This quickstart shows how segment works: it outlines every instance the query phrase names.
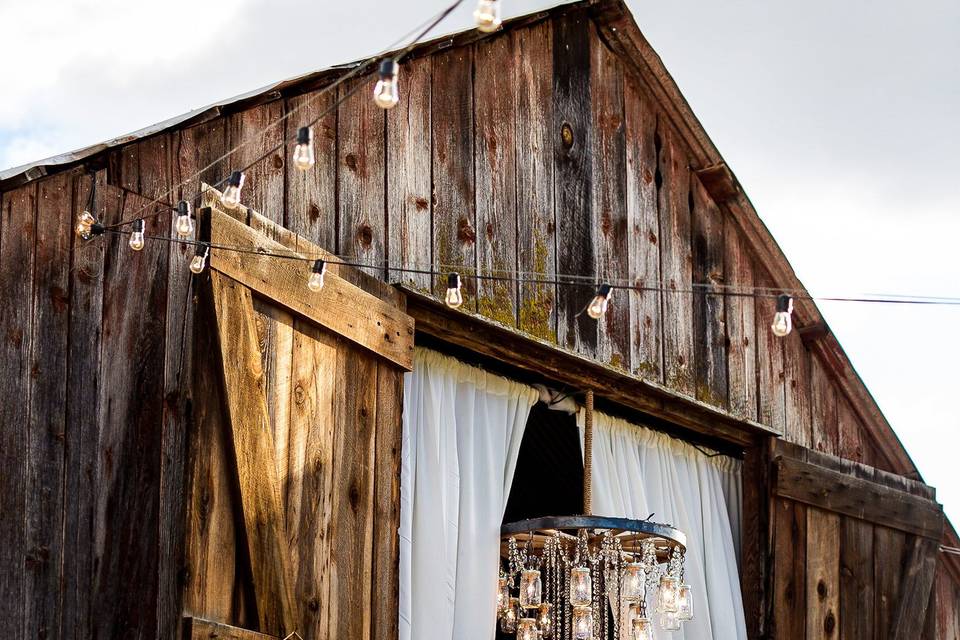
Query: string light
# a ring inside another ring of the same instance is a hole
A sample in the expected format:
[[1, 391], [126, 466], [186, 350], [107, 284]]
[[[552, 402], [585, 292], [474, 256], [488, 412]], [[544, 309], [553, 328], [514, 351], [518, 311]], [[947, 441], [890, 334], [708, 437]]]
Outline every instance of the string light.
[[227, 185], [221, 196], [221, 203], [228, 209], [233, 210], [239, 206], [241, 199], [241, 192], [245, 179], [245, 174], [240, 171], [233, 171], [228, 180]]
[[789, 334], [792, 329], [793, 300], [791, 296], [784, 294], [780, 294], [777, 299], [776, 312], [771, 327], [772, 332], [779, 337], [783, 337]]
[[181, 200], [178, 204], [177, 209], [177, 216], [175, 224], [175, 228], [178, 236], [182, 238], [187, 238], [191, 236], [194, 230], [194, 223], [191, 214], [191, 206], [189, 202], [185, 200]]
[[195, 274], [200, 274], [204, 270], [210, 250], [210, 246], [205, 243], [198, 243], [196, 246], [196, 252], [189, 266], [190, 270]]
[[459, 308], [463, 303], [463, 299], [461, 291], [461, 280], [458, 273], [450, 273], [448, 276], [447, 288], [445, 298], [446, 305], [451, 308]]
[[297, 135], [297, 143], [294, 149], [293, 156], [293, 162], [296, 167], [303, 171], [310, 169], [315, 163], [315, 158], [313, 142], [313, 135], [310, 127], [305, 126], [299, 128]]
[[374, 88], [374, 100], [377, 105], [384, 109], [392, 109], [399, 101], [399, 94], [398, 83], [399, 65], [396, 60], [389, 58], [381, 62], [379, 70], [379, 79]]
[[477, 7], [473, 14], [474, 19], [478, 30], [488, 33], [497, 30], [501, 24], [500, 0], [479, 0]]
[[141, 251], [145, 245], [145, 239], [144, 235], [145, 223], [143, 219], [139, 219], [134, 222], [133, 230], [128, 241], [129, 248], [134, 251]]
[[93, 236], [92, 231], [93, 226], [97, 221], [89, 211], [84, 210], [77, 218], [76, 234], [84, 240], [88, 240]]
[[323, 259], [318, 259], [313, 262], [312, 272], [308, 279], [307, 285], [310, 290], [314, 292], [318, 292], [324, 287], [324, 277], [326, 270], [326, 263]]
[[596, 321], [603, 316], [607, 309], [612, 290], [612, 286], [607, 283], [603, 283], [598, 286], [595, 296], [587, 308], [587, 315]]

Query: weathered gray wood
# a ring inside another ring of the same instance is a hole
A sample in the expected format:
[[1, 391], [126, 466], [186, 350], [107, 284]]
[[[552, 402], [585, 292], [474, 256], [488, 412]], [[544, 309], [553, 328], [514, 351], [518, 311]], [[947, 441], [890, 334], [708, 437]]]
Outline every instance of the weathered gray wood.
[[[284, 169], [292, 152], [292, 145], [284, 142], [284, 124], [280, 121], [285, 105], [280, 99], [231, 114], [226, 120], [226, 140], [228, 149], [244, 145], [223, 162], [223, 173], [217, 177], [217, 182], [226, 179], [232, 170], [239, 170], [249, 164], [255, 163], [245, 170], [246, 177], [242, 193], [242, 203], [277, 223], [284, 223]], [[280, 145], [261, 160], [256, 161], [269, 150]]]
[[839, 637], [839, 625], [845, 615], [840, 612], [840, 515], [815, 508], [807, 508], [806, 592], [806, 638], [813, 640], [823, 640]]
[[803, 446], [812, 447], [811, 356], [795, 331], [783, 338], [784, 360], [785, 438]]
[[[879, 637], [891, 638], [890, 633], [893, 628], [894, 618], [899, 608], [901, 599], [904, 595], [902, 578], [906, 559], [909, 555], [907, 544], [908, 535], [903, 532], [882, 526], [877, 526], [874, 530], [874, 557], [880, 560], [875, 563], [875, 629]], [[915, 630], [919, 634], [919, 628]]]
[[[471, 48], [445, 50], [432, 57], [432, 105], [431, 128], [433, 144], [432, 186], [433, 190], [433, 262], [445, 271], [458, 271], [462, 276], [474, 273], [476, 266], [476, 229], [474, 167], [474, 128], [472, 83], [464, 80], [473, 76], [473, 53]], [[476, 283], [473, 278], [463, 278], [464, 310], [476, 310]], [[445, 292], [447, 283], [445, 278], [437, 278], [433, 284], [434, 293], [442, 298]]]
[[[431, 88], [432, 66], [431, 57], [422, 57], [403, 64], [401, 81], [403, 96], [398, 105], [389, 111], [386, 116], [387, 192], [388, 257], [391, 266], [428, 271], [433, 263], [431, 230], [432, 210], [430, 163], [431, 165]], [[402, 282], [424, 291], [431, 291], [434, 279], [427, 273], [414, 273], [389, 270], [387, 280]]]
[[[516, 167], [517, 219], [517, 269], [530, 275], [530, 279], [553, 280], [556, 273], [556, 220], [554, 208], [552, 141], [552, 101], [553, 47], [551, 23], [544, 22], [528, 29], [513, 31], [511, 35], [518, 58], [517, 81], [515, 87], [517, 124], [516, 145], [523, 153]], [[521, 330], [542, 339], [557, 342], [556, 309], [557, 289], [555, 285], [521, 282], [519, 286], [519, 304], [518, 325]]]
[[727, 337], [728, 379], [729, 406], [732, 413], [756, 421], [758, 404], [757, 395], [757, 326], [754, 301], [749, 295], [753, 290], [754, 276], [752, 260], [737, 227], [726, 217], [724, 223], [724, 260], [726, 281], [731, 295], [726, 297], [725, 303]]
[[652, 102], [632, 76], [627, 75], [624, 80], [626, 159], [626, 194], [629, 273], [636, 289], [629, 292], [631, 311], [631, 369], [634, 374], [663, 383], [662, 316], [662, 297], [659, 291], [644, 288], [658, 289], [660, 285], [660, 235], [658, 189], [655, 178], [658, 160], [654, 134], [656, 130], [657, 121]]
[[885, 558], [874, 558], [874, 524], [851, 517], [843, 517], [841, 525], [840, 566], [840, 609], [842, 613], [839, 630], [841, 638], [874, 638], [874, 565], [876, 561], [885, 562]]
[[0, 573], [0, 616], [8, 622], [12, 637], [18, 640], [28, 637], [24, 626], [26, 613], [25, 598], [32, 593], [25, 573], [28, 550], [25, 527], [27, 501], [26, 464], [23, 453], [27, 449], [30, 400], [30, 372], [33, 335], [31, 323], [31, 308], [22, 301], [31, 299], [33, 284], [34, 238], [37, 184], [29, 184], [2, 195], [0, 218], [0, 272], [20, 276], [0, 278], [0, 298], [4, 311], [0, 316], [0, 358], [7, 373], [0, 378], [0, 460], [3, 466], [3, 481], [0, 485], [0, 558], [0, 566], [5, 567]]
[[[592, 148], [592, 196], [591, 201], [598, 280], [607, 282], [629, 276], [628, 217], [626, 199], [627, 188], [626, 177], [627, 173], [624, 104], [624, 82], [622, 65], [619, 60], [597, 36], [592, 24], [590, 34], [591, 53], [590, 61]], [[630, 370], [631, 350], [631, 330], [630, 297], [628, 291], [616, 290], [605, 315], [598, 323], [599, 328], [597, 358], [617, 368]]]
[[[822, 452], [835, 455], [839, 453], [838, 438], [838, 395], [830, 377], [818, 358], [812, 357], [810, 364], [811, 390], [811, 410], [812, 422], [810, 447]], [[806, 443], [798, 442], [803, 445]]]
[[517, 284], [512, 274], [517, 268], [517, 215], [516, 168], [518, 150], [515, 143], [516, 120], [515, 91], [519, 61], [511, 37], [504, 35], [475, 44], [474, 101], [475, 135], [476, 226], [478, 233], [476, 246], [478, 273], [503, 279], [480, 279], [477, 283], [477, 308], [479, 313], [512, 327], [517, 325]]
[[901, 599], [896, 607], [889, 636], [892, 640], [906, 640], [917, 637], [918, 633], [923, 627], [926, 619], [931, 590], [933, 584], [939, 550], [939, 541], [916, 536], [912, 541], [903, 566]]
[[[782, 434], [786, 429], [785, 379], [783, 341], [773, 334], [770, 327], [775, 313], [776, 298], [765, 297], [754, 298], [755, 309], [758, 379], [758, 421], [769, 426]], [[771, 288], [773, 284], [765, 273], [760, 272], [754, 263], [755, 287]]]
[[[315, 165], [307, 171], [299, 169], [289, 160], [285, 162], [285, 219], [283, 223], [289, 230], [304, 236], [328, 251], [335, 252], [337, 248], [337, 173], [338, 169], [337, 142], [337, 110], [333, 108], [337, 98], [335, 91], [319, 92], [315, 91], [286, 99], [285, 112], [291, 114], [286, 121], [286, 139], [294, 139], [299, 128], [326, 113], [324, 117], [312, 126], [315, 155]], [[288, 153], [292, 155], [292, 147], [288, 147]]]
[[772, 558], [773, 586], [771, 597], [773, 632], [772, 638], [804, 638], [806, 633], [807, 596], [806, 583], [807, 519], [807, 509], [806, 505], [787, 500], [776, 500], [774, 504], [772, 517], [774, 521]]

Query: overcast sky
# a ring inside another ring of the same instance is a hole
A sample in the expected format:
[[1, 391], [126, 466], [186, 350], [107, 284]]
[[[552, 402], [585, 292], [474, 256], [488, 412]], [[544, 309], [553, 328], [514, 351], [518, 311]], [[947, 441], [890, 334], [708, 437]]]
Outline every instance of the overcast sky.
[[[810, 1], [785, 3], [762, 0], [662, 0], [628, 5], [804, 282], [814, 294], [889, 293], [960, 296], [957, 243], [960, 236], [960, 186], [956, 158], [960, 143], [960, 2], [953, 0]], [[447, 0], [293, 2], [288, 0], [167, 0], [161, 4], [121, 0], [48, 0], [42, 4], [0, 0], [0, 87], [0, 169], [105, 140], [283, 78], [361, 57], [386, 46], [440, 8]], [[960, 389], [960, 307], [940, 308], [823, 303], [819, 305], [859, 372], [956, 524], [960, 527], [960, 414], [955, 408]], [[519, 15], [551, 3], [504, 0], [505, 15]], [[469, 25], [472, 6], [464, 6], [441, 29], [449, 32]]]

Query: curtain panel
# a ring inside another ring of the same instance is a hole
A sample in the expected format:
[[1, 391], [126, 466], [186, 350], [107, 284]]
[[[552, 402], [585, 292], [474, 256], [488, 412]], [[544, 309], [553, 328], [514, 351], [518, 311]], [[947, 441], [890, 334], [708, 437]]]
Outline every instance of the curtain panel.
[[[670, 633], [655, 629], [657, 640], [747, 640], [738, 569], [742, 499], [741, 461], [725, 456], [707, 456], [689, 444], [664, 434], [596, 411], [594, 418], [592, 489], [593, 512], [598, 515], [644, 519], [653, 514], [653, 521], [671, 524], [687, 535], [685, 580], [692, 586], [694, 594], [694, 619], [684, 623], [682, 631]], [[582, 443], [585, 414], [582, 410], [578, 416]]]
[[417, 349], [413, 372], [405, 374], [401, 463], [400, 576], [400, 640], [489, 640], [494, 637], [500, 530], [527, 418], [539, 395], [534, 388], [489, 373], [432, 351]]

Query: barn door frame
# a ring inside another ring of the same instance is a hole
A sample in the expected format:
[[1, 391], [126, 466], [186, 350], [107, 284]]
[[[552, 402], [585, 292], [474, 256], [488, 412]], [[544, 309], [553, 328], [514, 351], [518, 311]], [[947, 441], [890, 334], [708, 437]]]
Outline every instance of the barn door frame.
[[[840, 637], [880, 637], [898, 640], [916, 637], [926, 622], [936, 568], [939, 545], [945, 522], [941, 505], [936, 502], [934, 489], [920, 482], [783, 441], [773, 441], [770, 452], [770, 598], [767, 603], [767, 617], [773, 629], [773, 637], [835, 638]], [[886, 597], [886, 587], [896, 587], [897, 598]]]
[[[243, 528], [260, 632], [280, 637], [297, 630], [300, 614], [291, 576], [279, 477], [274, 461], [276, 457], [259, 343], [254, 297], [264, 298], [367, 350], [401, 371], [412, 371], [414, 320], [404, 312], [402, 294], [377, 296], [352, 283], [369, 277], [349, 267], [339, 266], [336, 258], [309, 242], [242, 207], [233, 215], [209, 206], [201, 209], [201, 238], [211, 243], [209, 282], [222, 367], [226, 416], [234, 452], [235, 472], [242, 514], [236, 526]], [[321, 256], [330, 264], [322, 291], [310, 292], [306, 286], [314, 258]], [[205, 628], [206, 621], [190, 619], [188, 628]], [[241, 248], [244, 252], [216, 250], [217, 245]], [[301, 257], [297, 260], [277, 258], [266, 253]]]

